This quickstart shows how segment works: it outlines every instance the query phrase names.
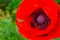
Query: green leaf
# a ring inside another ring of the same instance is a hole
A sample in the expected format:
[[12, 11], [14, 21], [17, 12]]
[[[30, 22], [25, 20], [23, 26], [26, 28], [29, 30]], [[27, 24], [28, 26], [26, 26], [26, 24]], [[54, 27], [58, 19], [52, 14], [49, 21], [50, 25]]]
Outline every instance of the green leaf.
[[55, 0], [59, 5], [60, 5], [60, 0]]

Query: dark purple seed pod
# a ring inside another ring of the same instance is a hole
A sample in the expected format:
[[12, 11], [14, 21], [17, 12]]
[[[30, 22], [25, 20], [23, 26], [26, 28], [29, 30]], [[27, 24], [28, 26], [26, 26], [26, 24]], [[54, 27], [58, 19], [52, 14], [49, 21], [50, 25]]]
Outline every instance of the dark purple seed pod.
[[32, 12], [32, 19], [31, 26], [34, 28], [38, 26], [39, 29], [43, 30], [47, 28], [51, 21], [47, 15], [42, 8], [38, 8], [36, 11]]

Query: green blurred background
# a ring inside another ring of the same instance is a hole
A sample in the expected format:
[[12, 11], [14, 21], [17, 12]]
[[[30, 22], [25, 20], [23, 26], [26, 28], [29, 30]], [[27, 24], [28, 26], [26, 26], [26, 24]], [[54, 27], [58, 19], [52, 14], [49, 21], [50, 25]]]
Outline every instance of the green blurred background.
[[[24, 38], [19, 34], [18, 29], [15, 23], [15, 19], [16, 11], [19, 5], [22, 1], [23, 0], [0, 0], [0, 40], [26, 40], [28, 39]], [[57, 3], [60, 4], [60, 0], [56, 0]], [[58, 37], [56, 40], [60, 40]]]

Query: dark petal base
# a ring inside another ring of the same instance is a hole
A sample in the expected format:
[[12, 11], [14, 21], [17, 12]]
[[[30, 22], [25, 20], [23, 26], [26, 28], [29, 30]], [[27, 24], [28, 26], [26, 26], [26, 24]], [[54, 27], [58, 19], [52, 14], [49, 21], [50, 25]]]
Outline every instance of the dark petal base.
[[42, 34], [44, 35], [40, 35], [38, 36], [44, 37], [49, 35], [47, 34]]
[[32, 20], [31, 24], [32, 28], [38, 27], [40, 30], [45, 30], [50, 23], [51, 21], [47, 15], [42, 8], [38, 8], [36, 11], [32, 12], [31, 17], [32, 15]]

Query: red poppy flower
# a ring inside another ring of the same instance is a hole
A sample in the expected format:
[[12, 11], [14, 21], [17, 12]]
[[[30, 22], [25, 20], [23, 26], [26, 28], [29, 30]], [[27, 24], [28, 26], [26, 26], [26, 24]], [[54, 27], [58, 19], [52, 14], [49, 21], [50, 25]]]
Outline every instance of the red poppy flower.
[[30, 40], [51, 40], [49, 39], [60, 37], [60, 27], [59, 23], [60, 25], [60, 20], [58, 16], [58, 10], [59, 10], [58, 6], [54, 1], [50, 0], [24, 0], [20, 5], [18, 8], [16, 15], [16, 23], [18, 27], [18, 29], [20, 33], [23, 37], [28, 38]]

